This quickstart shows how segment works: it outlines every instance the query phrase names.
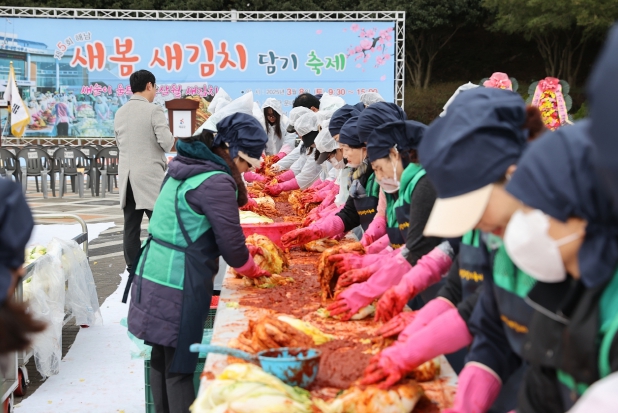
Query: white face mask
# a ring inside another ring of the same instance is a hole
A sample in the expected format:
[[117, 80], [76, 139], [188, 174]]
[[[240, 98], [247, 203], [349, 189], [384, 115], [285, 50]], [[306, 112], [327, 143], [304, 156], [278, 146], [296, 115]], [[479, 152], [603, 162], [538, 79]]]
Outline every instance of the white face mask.
[[383, 178], [378, 182], [383, 191], [390, 194], [398, 192], [400, 187], [400, 183], [397, 179], [397, 173], [396, 171], [397, 163], [393, 161], [392, 163], [393, 167], [393, 178]]
[[332, 156], [334, 157], [329, 158], [329, 161], [335, 169], [340, 170], [344, 168], [345, 166], [345, 162], [344, 164], [343, 159], [338, 161], [336, 158], [337, 157]]
[[506, 228], [504, 236], [504, 242], [507, 253], [515, 264], [525, 272], [534, 278], [542, 282], [553, 283], [564, 281], [567, 276], [560, 252], [559, 247], [567, 244], [581, 237], [581, 234], [575, 233], [564, 237], [559, 240], [555, 240], [548, 235], [549, 219], [542, 211], [536, 210], [526, 213], [518, 210], [513, 215]]

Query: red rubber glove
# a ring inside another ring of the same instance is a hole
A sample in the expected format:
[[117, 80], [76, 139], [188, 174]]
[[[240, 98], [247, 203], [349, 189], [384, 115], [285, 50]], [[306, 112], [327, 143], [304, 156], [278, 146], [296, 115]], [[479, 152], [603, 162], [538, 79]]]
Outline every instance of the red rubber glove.
[[280, 152], [275, 155], [275, 157], [277, 158], [277, 162], [278, 161], [284, 158], [288, 153], [284, 152], [286, 151], [281, 150]]
[[313, 192], [310, 192], [303, 195], [302, 200], [303, 202], [308, 203], [313, 203], [322, 202], [328, 194], [329, 193], [324, 193], [321, 191], [317, 191]]
[[337, 291], [356, 283], [361, 283], [369, 279], [373, 274], [377, 272], [380, 268], [379, 262], [376, 262], [366, 267], [357, 269], [351, 270], [342, 274], [339, 278], [336, 287]]
[[272, 163], [275, 163], [281, 160], [281, 156], [280, 158], [279, 154], [275, 154], [277, 155], [272, 155], [271, 160], [272, 158]]
[[424, 306], [418, 311], [413, 319], [403, 330], [399, 335], [399, 340], [406, 341], [408, 337], [412, 336], [419, 331], [431, 323], [431, 322], [442, 314], [455, 308], [453, 304], [448, 300], [441, 297], [439, 297], [432, 300]]
[[408, 301], [412, 298], [432, 285], [440, 281], [443, 274], [446, 274], [451, 266], [454, 253], [449, 243], [445, 241], [420, 259], [414, 267], [409, 271], [403, 275], [402, 279], [398, 284], [387, 291], [380, 299], [376, 308], [375, 321], [387, 321], [401, 312]]
[[361, 383], [365, 385], [379, 383], [380, 388], [385, 389], [396, 383], [404, 376], [422, 364], [440, 355], [454, 352], [470, 344], [473, 338], [470, 334], [466, 324], [457, 309], [453, 308], [430, 321], [432, 322], [405, 341], [400, 339], [393, 345], [380, 352], [377, 362], [373, 362], [366, 370]]
[[457, 391], [455, 397], [453, 408], [443, 410], [444, 413], [484, 413], [492, 406], [500, 391], [502, 384], [498, 376], [490, 368], [479, 363], [472, 362], [467, 364], [459, 375]]
[[387, 222], [385, 216], [376, 215], [363, 235], [361, 240], [361, 244], [366, 247], [367, 246], [382, 238], [386, 233], [386, 228]]
[[254, 245], [247, 245], [247, 247], [251, 256], [254, 257], [256, 256], [254, 255], [264, 255], [262, 248]]
[[342, 321], [346, 321], [350, 320], [353, 315], [356, 314], [352, 310], [348, 305], [347, 301], [338, 299], [328, 306], [327, 309], [331, 316], [339, 316]]
[[270, 180], [266, 177], [260, 174], [254, 172], [248, 171], [244, 173], [244, 180], [249, 183], [252, 182], [259, 182], [264, 183]]
[[352, 270], [358, 269], [370, 266], [382, 258], [376, 255], [361, 255], [357, 253], [345, 253], [341, 254], [337, 254], [333, 255], [328, 258], [330, 263], [335, 263], [335, 268], [338, 274], [343, 274]]
[[278, 183], [285, 182], [295, 178], [295, 175], [293, 171], [292, 170], [288, 170], [284, 172], [276, 177]]
[[292, 190], [299, 189], [299, 186], [296, 180], [296, 178], [292, 178], [291, 180], [281, 183], [274, 185], [268, 186], [263, 190], [267, 193], [272, 196], [278, 196], [281, 192], [286, 191]]
[[262, 269], [256, 264], [251, 253], [246, 263], [241, 267], [235, 269], [238, 273], [249, 278], [257, 278], [265, 276], [270, 278], [271, 274], [270, 273]]
[[319, 190], [320, 184], [321, 186], [324, 182], [319, 178], [307, 189], [310, 190], [315, 190], [315, 191]]
[[385, 338], [392, 337], [398, 335], [413, 321], [416, 316], [418, 312], [402, 312], [381, 326], [376, 332], [376, 334]]
[[242, 207], [240, 207], [240, 210], [246, 211], [251, 210], [256, 207], [257, 207], [258, 203], [252, 198], [248, 198], [248, 202]]
[[291, 231], [285, 234], [281, 237], [281, 241], [286, 248], [296, 245], [303, 245], [314, 240], [331, 237], [341, 233], [345, 230], [344, 224], [340, 217], [334, 215], [326, 219], [307, 227]]

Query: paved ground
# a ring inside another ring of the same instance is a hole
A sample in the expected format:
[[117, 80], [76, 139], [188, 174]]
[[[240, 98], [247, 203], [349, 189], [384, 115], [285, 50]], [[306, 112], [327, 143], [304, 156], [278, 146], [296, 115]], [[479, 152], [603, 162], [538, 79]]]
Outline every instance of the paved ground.
[[[122, 245], [123, 227], [123, 219], [122, 212], [119, 206], [119, 195], [107, 193], [105, 198], [92, 196], [90, 190], [84, 190], [84, 198], [80, 198], [77, 194], [70, 192], [62, 198], [52, 196], [50, 190], [48, 199], [44, 199], [41, 193], [36, 192], [35, 183], [31, 182], [28, 189], [27, 198], [34, 214], [51, 214], [68, 213], [78, 215], [88, 223], [114, 222], [116, 226], [105, 231], [89, 245], [89, 253], [90, 263], [97, 289], [100, 303], [116, 290], [120, 281], [119, 274], [125, 270], [125, 264]], [[63, 328], [63, 358], [71, 346], [80, 327], [70, 323]], [[30, 382], [26, 397], [33, 394], [43, 381], [34, 364], [34, 359], [28, 363]], [[48, 220], [36, 219], [37, 223], [74, 224], [76, 221], [66, 220]], [[142, 236], [146, 237], [147, 219], [142, 222]], [[16, 403], [20, 403], [21, 399], [16, 399]]]

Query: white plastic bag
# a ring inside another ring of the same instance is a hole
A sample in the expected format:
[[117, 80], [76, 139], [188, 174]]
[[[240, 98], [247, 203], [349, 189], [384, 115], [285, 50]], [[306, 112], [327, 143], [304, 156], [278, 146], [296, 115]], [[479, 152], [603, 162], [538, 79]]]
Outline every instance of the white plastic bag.
[[81, 247], [74, 241], [66, 241], [55, 238], [52, 243], [58, 243], [62, 249], [62, 267], [65, 273], [65, 277], [68, 282], [65, 305], [67, 313], [75, 317], [75, 324], [82, 326], [91, 326], [103, 324], [99, 306], [96, 287], [87, 257]]
[[65, 276], [62, 268], [61, 259], [62, 250], [60, 246], [51, 243], [47, 254], [35, 261], [29, 291], [29, 308], [33, 315], [47, 324], [47, 328], [43, 332], [36, 335], [33, 341], [33, 350], [36, 367], [43, 377], [48, 377], [58, 373], [62, 355], [62, 331], [64, 316], [65, 294]]

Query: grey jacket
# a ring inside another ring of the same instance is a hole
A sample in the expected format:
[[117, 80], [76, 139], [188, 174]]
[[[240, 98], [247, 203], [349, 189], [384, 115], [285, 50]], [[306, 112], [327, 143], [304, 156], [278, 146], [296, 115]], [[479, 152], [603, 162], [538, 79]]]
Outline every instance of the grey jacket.
[[116, 139], [119, 150], [119, 177], [120, 205], [123, 209], [126, 204], [126, 191], [129, 177], [136, 204], [136, 209], [142, 209], [153, 210], [165, 173], [167, 165], [164, 153], [171, 151], [174, 141], [167, 122], [167, 118], [162, 108], [149, 102], [141, 96], [133, 95], [130, 100], [117, 111], [114, 121], [114, 127]]

